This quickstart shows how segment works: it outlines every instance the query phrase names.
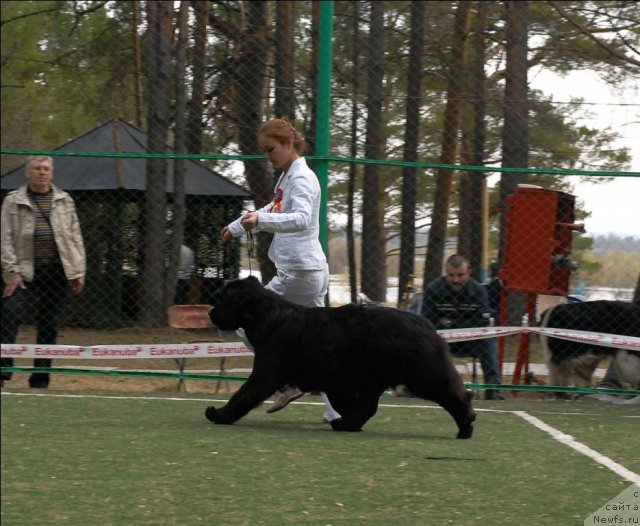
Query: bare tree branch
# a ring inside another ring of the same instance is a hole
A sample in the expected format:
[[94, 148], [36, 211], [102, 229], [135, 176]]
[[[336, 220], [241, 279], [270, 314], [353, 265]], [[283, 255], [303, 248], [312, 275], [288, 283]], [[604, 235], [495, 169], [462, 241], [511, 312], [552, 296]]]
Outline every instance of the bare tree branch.
[[52, 7], [44, 10], [36, 11], [30, 13], [26, 13], [4, 20], [0, 20], [0, 27], [4, 25], [15, 21], [20, 19], [27, 18], [32, 16], [36, 16], [50, 12], [60, 11], [62, 9], [59, 7]]
[[577, 29], [585, 36], [594, 42], [599, 47], [618, 60], [640, 66], [640, 61], [634, 59], [624, 54], [619, 52], [595, 36], [592, 32], [585, 28], [571, 17], [563, 8], [559, 6], [557, 2], [550, 0], [548, 0], [548, 4], [556, 10], [566, 21]]

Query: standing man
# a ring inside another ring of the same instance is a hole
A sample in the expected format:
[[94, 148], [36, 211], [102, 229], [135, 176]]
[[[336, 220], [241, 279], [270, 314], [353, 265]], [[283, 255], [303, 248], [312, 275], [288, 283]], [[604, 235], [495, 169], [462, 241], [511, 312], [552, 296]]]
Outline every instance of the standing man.
[[[80, 294], [84, 287], [86, 267], [84, 244], [74, 202], [70, 195], [53, 185], [53, 159], [48, 156], [34, 156], [27, 159], [26, 169], [27, 185], [9, 193], [2, 204], [1, 241], [1, 262], [3, 281], [1, 343], [15, 344], [18, 329], [24, 319], [27, 303], [31, 303], [34, 310], [34, 319], [37, 329], [37, 344], [56, 344], [60, 313], [70, 287], [74, 294]], [[47, 388], [49, 384], [49, 373], [32, 373], [28, 384], [33, 388]], [[34, 359], [34, 367], [51, 367], [52, 359]], [[13, 366], [13, 358], [2, 358], [2, 366]], [[2, 383], [11, 378], [11, 373], [2, 372]]]
[[[424, 292], [422, 314], [428, 318], [438, 330], [489, 326], [492, 314], [485, 289], [482, 285], [470, 276], [469, 260], [460, 255], [453, 255], [446, 261], [445, 274], [429, 283]], [[478, 358], [482, 367], [485, 384], [501, 384], [498, 367], [497, 350], [494, 338], [451, 343], [449, 345], [451, 352], [454, 356], [473, 356]], [[485, 400], [504, 399], [495, 390], [485, 390]]]

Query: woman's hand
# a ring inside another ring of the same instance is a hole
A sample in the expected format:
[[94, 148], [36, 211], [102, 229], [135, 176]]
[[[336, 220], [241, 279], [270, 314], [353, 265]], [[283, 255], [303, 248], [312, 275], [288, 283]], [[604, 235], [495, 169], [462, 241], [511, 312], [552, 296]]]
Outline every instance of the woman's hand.
[[233, 237], [230, 230], [228, 226], [225, 226], [222, 230], [220, 236], [223, 241], [223, 242], [227, 242], [231, 240]]
[[251, 230], [257, 226], [259, 219], [258, 212], [250, 212], [243, 215], [241, 219], [241, 224], [243, 228], [247, 231]]

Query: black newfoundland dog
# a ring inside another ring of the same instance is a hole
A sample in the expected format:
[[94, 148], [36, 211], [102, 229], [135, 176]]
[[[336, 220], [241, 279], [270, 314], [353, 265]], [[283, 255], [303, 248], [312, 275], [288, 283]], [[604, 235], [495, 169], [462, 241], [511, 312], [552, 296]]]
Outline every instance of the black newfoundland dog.
[[303, 391], [324, 391], [342, 418], [330, 422], [335, 431], [358, 431], [376, 413], [380, 396], [390, 386], [404, 384], [414, 395], [438, 403], [452, 416], [458, 427], [457, 438], [471, 438], [476, 416], [471, 404], [472, 394], [466, 388], [454, 365], [446, 344], [425, 317], [390, 308], [359, 305], [347, 305], [335, 308], [308, 308], [292, 303], [265, 289], [255, 277], [230, 282], [222, 289], [219, 300], [209, 314], [212, 322], [223, 330], [233, 330], [242, 327], [254, 348], [255, 357], [251, 376], [222, 408], [208, 407], [205, 413], [207, 419], [217, 424], [233, 424], [286, 384], [295, 385]]

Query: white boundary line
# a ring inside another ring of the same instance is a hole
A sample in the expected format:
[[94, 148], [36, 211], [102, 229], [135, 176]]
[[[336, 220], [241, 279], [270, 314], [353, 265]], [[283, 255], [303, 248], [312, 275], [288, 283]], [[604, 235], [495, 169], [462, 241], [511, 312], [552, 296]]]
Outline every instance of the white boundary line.
[[537, 428], [551, 435], [552, 438], [568, 446], [614, 472], [619, 476], [635, 484], [640, 486], [640, 475], [633, 472], [604, 455], [601, 454], [582, 443], [577, 441], [570, 435], [565, 434], [526, 412], [522, 411], [513, 411], [514, 414], [522, 418]]
[[[99, 395], [62, 393], [58, 394], [47, 392], [20, 392], [2, 391], [0, 395], [15, 396], [19, 396], [75, 398], [118, 399], [128, 400], [177, 401], [193, 401], [213, 403], [226, 403], [229, 398], [194, 398], [172, 397], [144, 396], [116, 395]], [[379, 407], [390, 408], [421, 409], [431, 409], [444, 410], [438, 405], [408, 404], [394, 403], [379, 403]], [[548, 411], [541, 414], [586, 416], [598, 416], [602, 414], [597, 412], [592, 413], [563, 411], [561, 412], [550, 412]], [[475, 412], [516, 413], [516, 411], [508, 409], [484, 408], [474, 407]], [[291, 403], [297, 405], [324, 406], [323, 402], [313, 402], [300, 399]], [[622, 418], [640, 418], [640, 415], [618, 415]], [[271, 404], [275, 402], [266, 399], [265, 404]], [[425, 399], [424, 403], [429, 403]]]
[[[55, 398], [83, 398], [106, 399], [139, 400], [166, 401], [194, 401], [212, 403], [224, 403], [228, 402], [228, 398], [223, 399], [211, 398], [193, 398], [173, 397], [114, 395], [65, 394], [42, 393], [28, 392], [13, 392], [1, 391], [2, 396], [48, 397]], [[420, 409], [429, 409], [444, 410], [438, 405], [404, 404], [396, 404], [380, 403], [378, 407], [391, 408]], [[319, 401], [317, 402], [298, 400], [291, 403], [294, 405], [324, 406], [324, 402]], [[515, 411], [507, 410], [480, 408], [473, 408], [477, 412], [487, 412], [512, 413]], [[265, 404], [271, 404], [275, 402], [266, 399]]]
[[107, 395], [68, 394], [35, 393], [26, 393], [8, 392], [4, 391], [0, 394], [3, 396], [26, 396], [41, 397], [64, 398], [83, 398], [106, 399], [139, 400], [155, 400], [160, 401], [164, 400], [175, 401], [189, 401], [212, 402], [221, 402], [226, 403], [229, 399], [193, 398], [163, 397], [151, 396], [129, 396]]
[[[582, 454], [609, 469], [622, 478], [640, 486], [640, 476], [604, 455], [592, 449], [586, 445], [576, 440], [572, 436], [562, 432], [524, 411], [484, 409], [475, 408], [476, 412], [492, 412], [511, 413], [523, 419], [542, 431], [548, 433], [552, 438]], [[139, 400], [178, 401], [226, 402], [226, 399], [165, 397], [131, 396], [87, 395], [37, 393], [11, 393], [4, 391], [1, 395], [14, 396], [27, 396], [73, 398], [89, 398], [108, 399]], [[391, 408], [408, 408], [443, 409], [438, 406], [386, 404], [379, 404], [380, 407]], [[302, 405], [324, 405], [323, 402], [302, 402], [298, 401], [292, 403]]]
[[[3, 391], [1, 395], [15, 396], [51, 397], [72, 398], [92, 398], [103, 399], [144, 400], [161, 401], [165, 400], [172, 401], [193, 401], [213, 403], [226, 403], [228, 398], [223, 399], [209, 398], [189, 398], [167, 397], [141, 396], [115, 395], [62, 394], [26, 392], [13, 392]], [[436, 405], [379, 403], [379, 407], [390, 408], [421, 409], [434, 409], [443, 410], [440, 406]], [[564, 411], [560, 412], [540, 411], [541, 414], [561, 415], [570, 416], [598, 416], [602, 414], [597, 412], [589, 413]], [[474, 407], [475, 412], [514, 413], [516, 411], [507, 409], [483, 408]], [[298, 405], [324, 406], [324, 402], [316, 402], [306, 401], [299, 399], [291, 404]], [[619, 415], [620, 418], [640, 418], [640, 415]], [[266, 399], [265, 404], [271, 404], [275, 402]]]

